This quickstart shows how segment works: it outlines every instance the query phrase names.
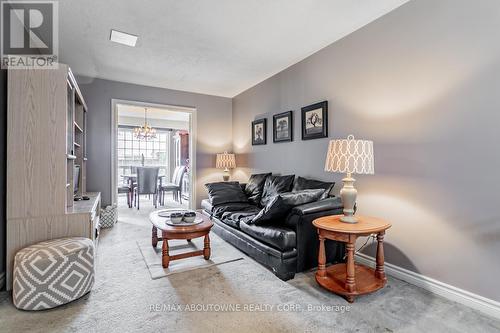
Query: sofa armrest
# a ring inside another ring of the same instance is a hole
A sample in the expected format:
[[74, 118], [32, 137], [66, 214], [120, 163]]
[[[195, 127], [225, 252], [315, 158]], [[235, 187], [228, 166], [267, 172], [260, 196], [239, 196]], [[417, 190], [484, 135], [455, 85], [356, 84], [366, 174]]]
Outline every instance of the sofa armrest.
[[292, 209], [291, 214], [302, 215], [312, 214], [321, 212], [326, 211], [342, 209], [343, 207], [340, 197], [331, 197], [329, 198], [310, 203], [297, 206]]
[[[342, 214], [343, 206], [340, 198], [336, 197], [332, 197], [326, 199], [294, 207], [284, 222], [284, 226], [290, 228], [296, 232], [297, 266], [297, 271], [302, 271], [313, 267], [317, 267], [318, 263], [318, 256], [319, 242], [317, 229], [312, 222], [316, 219], [326, 216]], [[334, 241], [325, 242], [327, 261], [329, 263], [333, 263], [342, 262], [345, 250], [344, 244]]]

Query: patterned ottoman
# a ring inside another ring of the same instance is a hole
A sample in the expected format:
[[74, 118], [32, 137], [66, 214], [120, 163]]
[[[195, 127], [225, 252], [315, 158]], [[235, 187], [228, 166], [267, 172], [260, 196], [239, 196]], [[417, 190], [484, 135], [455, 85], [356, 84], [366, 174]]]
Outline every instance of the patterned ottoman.
[[76, 300], [91, 290], [94, 282], [94, 244], [89, 238], [75, 237], [50, 240], [35, 244], [23, 249], [16, 253], [14, 264], [13, 281], [13, 303], [17, 308], [25, 310], [40, 310], [52, 308]]

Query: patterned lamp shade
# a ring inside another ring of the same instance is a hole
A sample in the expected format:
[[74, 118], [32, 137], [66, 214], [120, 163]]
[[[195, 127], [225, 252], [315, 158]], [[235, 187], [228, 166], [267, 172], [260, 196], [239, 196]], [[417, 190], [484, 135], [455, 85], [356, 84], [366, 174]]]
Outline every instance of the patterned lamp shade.
[[223, 153], [217, 154], [216, 163], [216, 168], [221, 169], [232, 169], [236, 168], [235, 155], [236, 154], [230, 153], [225, 152]]
[[347, 139], [335, 140], [331, 140], [329, 144], [325, 165], [325, 171], [352, 174], [374, 174], [374, 158], [373, 141], [363, 140], [355, 140], [354, 135], [349, 135]]

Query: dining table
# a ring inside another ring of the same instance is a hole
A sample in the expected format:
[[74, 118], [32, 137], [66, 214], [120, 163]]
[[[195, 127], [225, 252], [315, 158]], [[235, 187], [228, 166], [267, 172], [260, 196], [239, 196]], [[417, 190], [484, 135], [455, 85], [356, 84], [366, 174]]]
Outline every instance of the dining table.
[[[133, 187], [134, 183], [137, 183], [137, 175], [136, 173], [132, 173], [130, 174], [125, 174], [119, 175], [122, 177], [132, 190], [129, 194], [130, 198], [130, 204], [129, 208], [131, 208], [132, 204], [133, 194]], [[164, 174], [158, 174], [159, 187], [160, 186], [161, 187], [163, 182], [163, 178], [167, 176]]]

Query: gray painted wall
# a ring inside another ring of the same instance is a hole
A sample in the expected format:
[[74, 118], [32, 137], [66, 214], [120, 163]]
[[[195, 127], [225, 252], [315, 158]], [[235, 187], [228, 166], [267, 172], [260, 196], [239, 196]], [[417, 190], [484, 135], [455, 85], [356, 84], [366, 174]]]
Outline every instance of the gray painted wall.
[[6, 135], [7, 131], [6, 127], [7, 121], [7, 70], [0, 70], [0, 290], [4, 289], [4, 282], [2, 278], [5, 271], [5, 250], [6, 242], [5, 238], [6, 232], [6, 181]]
[[78, 82], [89, 108], [88, 123], [88, 163], [87, 190], [102, 192], [102, 203], [107, 206], [111, 201], [111, 99], [119, 99], [182, 106], [197, 108], [197, 140], [196, 144], [197, 152], [196, 156], [197, 170], [197, 194], [196, 203], [198, 208], [200, 200], [206, 197], [206, 192], [202, 184], [218, 180], [222, 177], [222, 171], [215, 169], [215, 153], [232, 149], [232, 137], [231, 126], [232, 122], [231, 99], [227, 98], [137, 85], [106, 80], [78, 77]]
[[[252, 171], [269, 171], [302, 175], [340, 181], [343, 175], [329, 174], [323, 171], [328, 139], [300, 141], [300, 107], [322, 100], [329, 100], [330, 138], [345, 137], [351, 133], [360, 138], [373, 140], [375, 145], [375, 176], [357, 176], [359, 213], [386, 218], [394, 224], [386, 236], [386, 258], [389, 262], [500, 302], [498, 254], [500, 250], [499, 172], [500, 168], [500, 45], [497, 34], [500, 29], [500, 2], [493, 0], [472, 1], [468, 0], [421, 0], [410, 2], [350, 35], [239, 95], [233, 99], [233, 132], [234, 148], [242, 167], [234, 175], [244, 181]], [[252, 147], [250, 141], [250, 122], [256, 118], [267, 117], [270, 123], [272, 114], [295, 109], [295, 141], [291, 143], [272, 144], [272, 126], [268, 126], [268, 145]], [[367, 251], [373, 254], [373, 246]]]

